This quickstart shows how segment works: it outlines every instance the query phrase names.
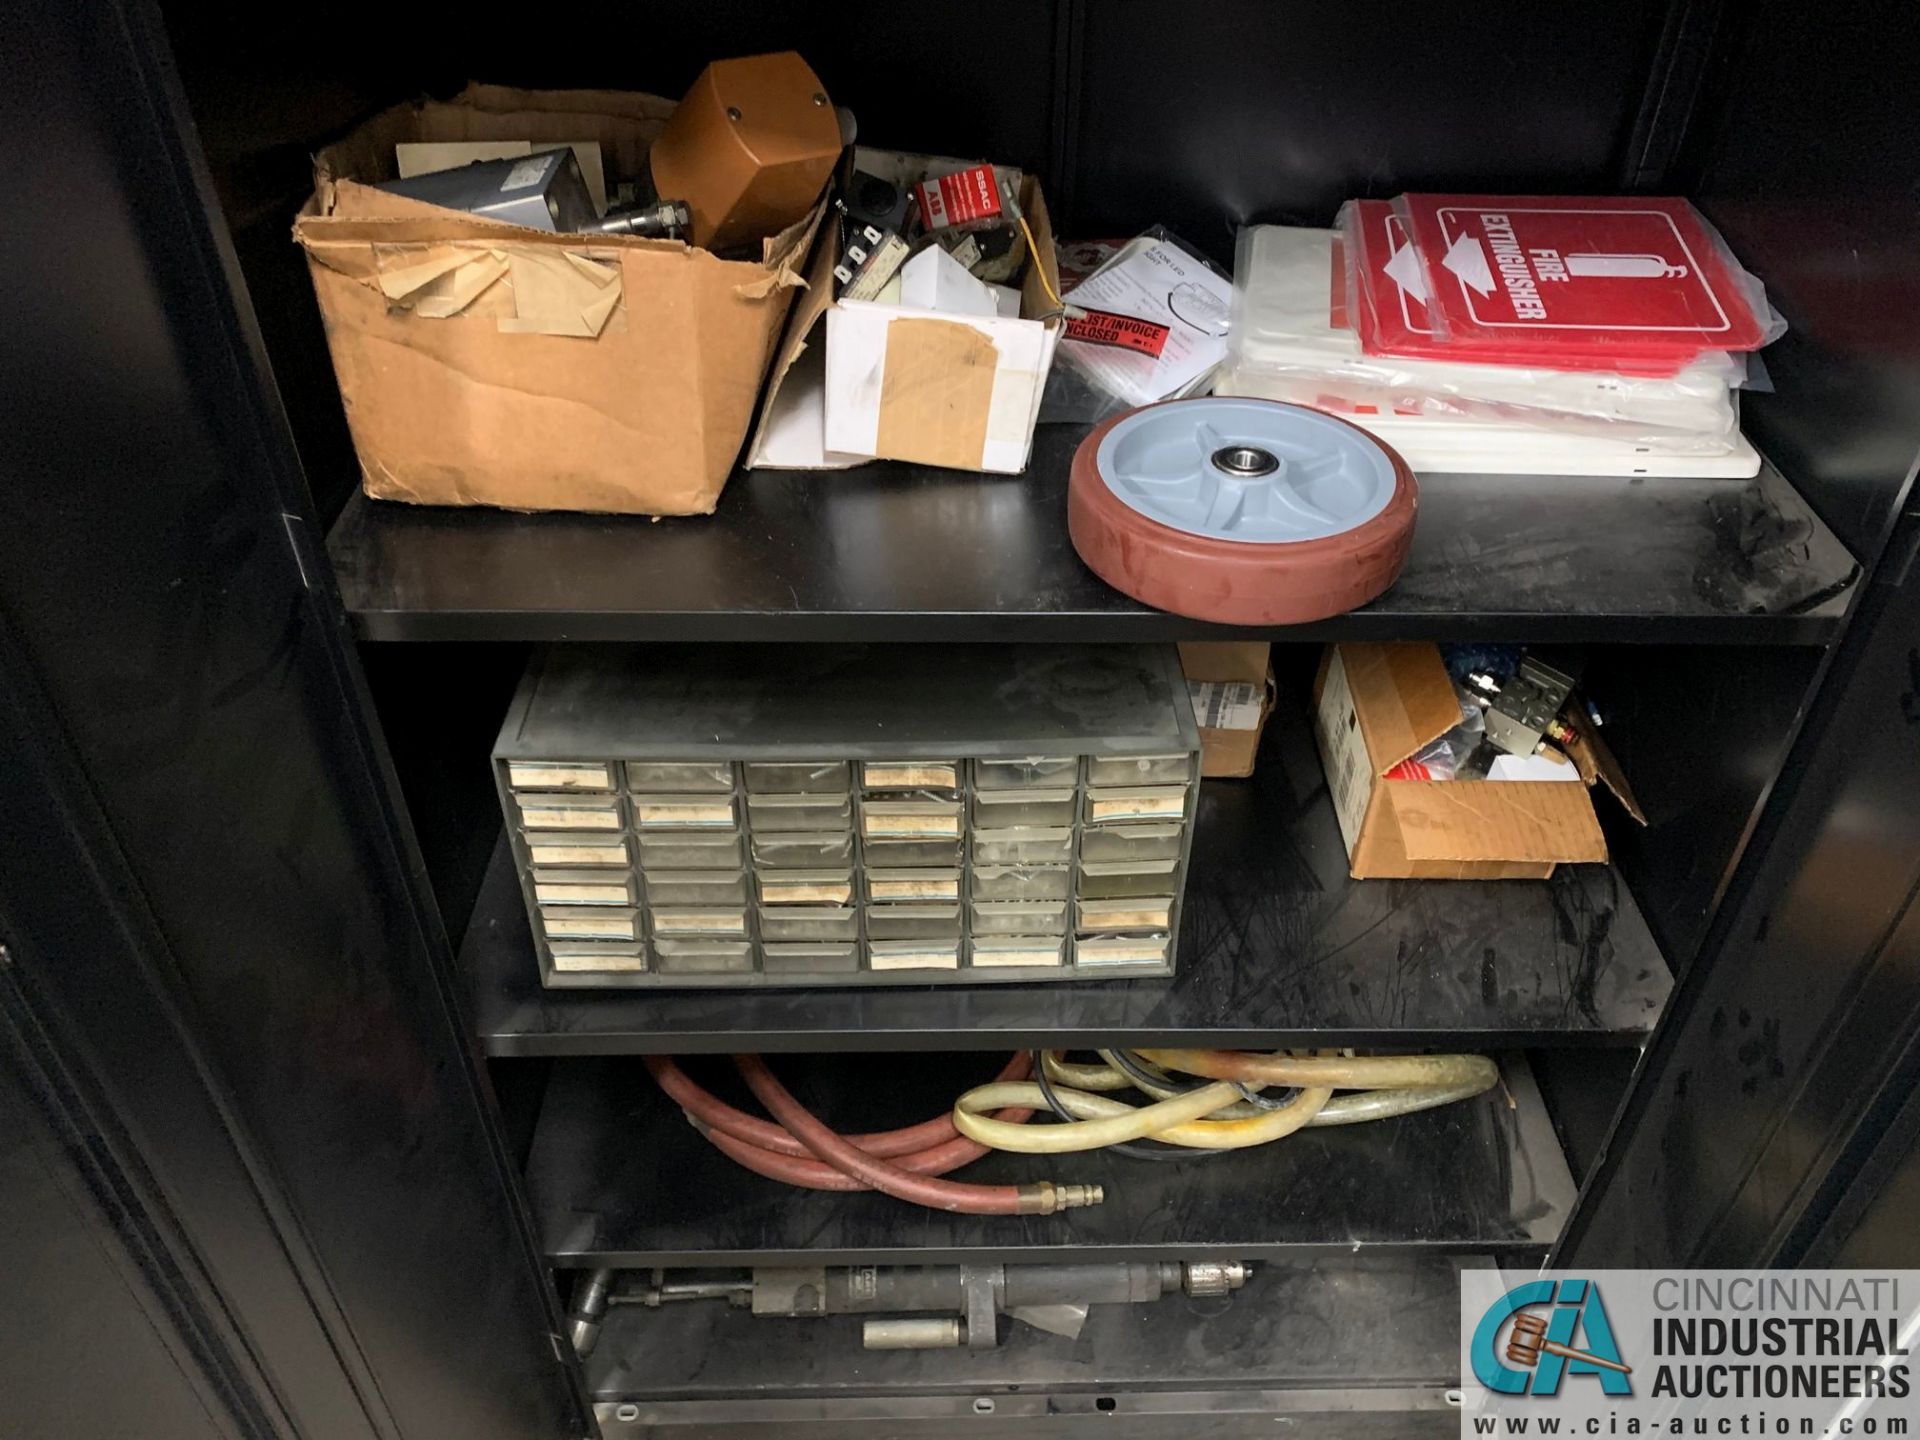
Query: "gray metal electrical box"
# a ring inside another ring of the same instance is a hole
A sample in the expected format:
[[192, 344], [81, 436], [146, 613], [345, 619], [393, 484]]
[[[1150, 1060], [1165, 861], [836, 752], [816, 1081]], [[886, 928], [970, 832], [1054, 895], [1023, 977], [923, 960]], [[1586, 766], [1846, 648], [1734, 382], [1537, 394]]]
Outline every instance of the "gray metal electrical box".
[[539, 230], [573, 234], [593, 227], [597, 219], [591, 196], [572, 149], [560, 148], [524, 156], [484, 161], [382, 183], [376, 188], [401, 196]]
[[493, 751], [497, 782], [546, 985], [556, 986], [794, 986], [1056, 980], [1171, 974], [1198, 787], [1198, 736], [1176, 653], [1171, 647], [1013, 645], [933, 647], [554, 648], [532, 662]]

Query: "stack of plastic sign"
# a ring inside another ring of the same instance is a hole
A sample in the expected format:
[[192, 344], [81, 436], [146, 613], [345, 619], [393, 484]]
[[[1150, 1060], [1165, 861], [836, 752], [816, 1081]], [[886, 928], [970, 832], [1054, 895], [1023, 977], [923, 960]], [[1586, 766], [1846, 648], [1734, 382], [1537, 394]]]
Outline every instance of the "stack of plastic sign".
[[1333, 231], [1270, 226], [1240, 232], [1229, 359], [1214, 390], [1308, 405], [1349, 419], [1393, 446], [1417, 471], [1747, 477], [1758, 472], [1758, 455], [1740, 434], [1734, 392], [1747, 378], [1747, 356], [1784, 332], [1758, 281], [1741, 268], [1712, 227], [1683, 199], [1405, 195], [1392, 202], [1350, 201]]

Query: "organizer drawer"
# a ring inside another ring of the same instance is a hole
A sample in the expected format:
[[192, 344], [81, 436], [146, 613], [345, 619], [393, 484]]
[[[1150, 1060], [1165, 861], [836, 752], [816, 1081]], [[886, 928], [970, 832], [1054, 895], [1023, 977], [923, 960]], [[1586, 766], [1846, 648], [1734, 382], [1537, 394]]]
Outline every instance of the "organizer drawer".
[[517, 791], [611, 791], [616, 787], [612, 767], [605, 762], [516, 760], [507, 762], [508, 784]]
[[859, 911], [851, 907], [809, 906], [763, 906], [758, 910], [761, 940], [769, 942], [855, 941], [859, 935]]
[[821, 870], [817, 871], [763, 871], [758, 874], [759, 899], [767, 905], [850, 905], [855, 897], [852, 872], [844, 870]]
[[1184, 786], [1088, 789], [1086, 816], [1088, 823], [1095, 826], [1156, 821], [1181, 820], [1185, 815], [1188, 793]]
[[958, 787], [960, 767], [957, 761], [865, 761], [861, 767], [862, 787], [871, 791], [900, 790], [935, 790], [952, 791]]
[[524, 835], [529, 862], [536, 867], [626, 867], [630, 862], [628, 840], [623, 834], [603, 835], [591, 833], [570, 834], [566, 833], [533, 832]]
[[1095, 756], [1088, 759], [1087, 780], [1089, 786], [1184, 786], [1192, 775], [1192, 757], [1186, 754], [1151, 756]]
[[926, 868], [870, 869], [866, 872], [866, 893], [869, 900], [877, 902], [957, 902], [961, 897], [962, 873], [957, 869]]
[[1078, 781], [1080, 761], [1077, 756], [1042, 756], [1004, 759], [976, 759], [973, 764], [975, 790], [996, 790], [1037, 788], [1073, 788]]
[[748, 795], [747, 803], [749, 826], [754, 832], [821, 832], [848, 829], [852, 816], [851, 803], [847, 795], [779, 794]]
[[713, 871], [737, 869], [744, 863], [740, 836], [735, 830], [711, 833], [658, 831], [638, 835], [636, 842], [642, 869], [651, 876], [654, 871]]
[[1074, 833], [1069, 827], [1043, 829], [1017, 829], [975, 833], [972, 840], [973, 857], [976, 865], [1067, 865], [1073, 857]]
[[638, 899], [635, 882], [630, 873], [611, 870], [587, 870], [536, 868], [531, 875], [536, 902], [542, 905], [600, 905], [633, 906]]
[[637, 940], [641, 937], [638, 911], [631, 909], [589, 907], [556, 907], [542, 906], [539, 911], [543, 934], [550, 939], [584, 939]]
[[628, 786], [636, 792], [655, 793], [730, 793], [733, 789], [733, 770], [730, 761], [686, 761], [680, 762], [628, 761], [625, 768]]
[[972, 873], [971, 897], [981, 901], [1064, 900], [1072, 894], [1072, 870], [1065, 866], [976, 866]]
[[645, 881], [646, 898], [652, 906], [689, 907], [743, 906], [748, 897], [746, 878], [741, 871], [663, 871], [647, 875]]
[[850, 788], [850, 763], [844, 760], [826, 761], [776, 762], [748, 762], [743, 766], [746, 789], [751, 793], [768, 794], [845, 794]]
[[746, 911], [740, 906], [669, 906], [651, 905], [648, 911], [655, 936], [707, 937], [712, 936], [745, 936], [747, 932]]

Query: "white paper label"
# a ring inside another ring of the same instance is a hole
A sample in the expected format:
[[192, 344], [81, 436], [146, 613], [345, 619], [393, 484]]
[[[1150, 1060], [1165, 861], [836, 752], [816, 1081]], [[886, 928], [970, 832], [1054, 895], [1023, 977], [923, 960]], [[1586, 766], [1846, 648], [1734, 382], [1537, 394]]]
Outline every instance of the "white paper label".
[[1350, 855], [1357, 843], [1374, 779], [1340, 653], [1336, 652], [1332, 656], [1315, 719], [1315, 727], [1340, 828]]
[[1197, 724], [1203, 729], [1244, 731], [1258, 728], [1265, 687], [1246, 682], [1188, 681]]
[[549, 158], [545, 153], [519, 161], [511, 168], [499, 188], [502, 193], [538, 184], [546, 172]]

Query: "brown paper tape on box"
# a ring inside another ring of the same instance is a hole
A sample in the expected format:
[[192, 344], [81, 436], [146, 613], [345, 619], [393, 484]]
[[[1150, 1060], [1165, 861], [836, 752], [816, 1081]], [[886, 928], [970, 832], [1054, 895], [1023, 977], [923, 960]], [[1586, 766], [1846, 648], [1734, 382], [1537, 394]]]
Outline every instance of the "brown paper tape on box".
[[900, 318], [888, 326], [879, 415], [878, 452], [899, 459], [952, 468], [976, 468], [981, 464], [999, 355], [990, 337], [966, 325], [937, 319]]

